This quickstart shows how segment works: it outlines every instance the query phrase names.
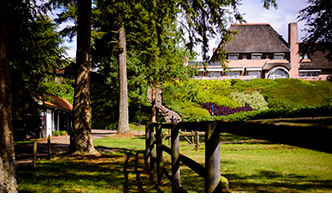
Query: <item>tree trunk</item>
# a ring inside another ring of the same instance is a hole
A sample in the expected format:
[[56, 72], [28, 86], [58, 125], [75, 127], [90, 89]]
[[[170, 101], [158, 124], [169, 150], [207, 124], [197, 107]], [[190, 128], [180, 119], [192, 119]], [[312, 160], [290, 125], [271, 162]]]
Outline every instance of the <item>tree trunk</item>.
[[17, 192], [16, 169], [14, 147], [13, 135], [12, 130], [12, 115], [11, 108], [12, 104], [11, 85], [9, 67], [8, 47], [7, 12], [7, 0], [2, 0], [0, 3], [0, 192]]
[[129, 131], [128, 100], [127, 78], [126, 61], [126, 36], [125, 32], [124, 27], [121, 27], [119, 31], [119, 51], [120, 49], [119, 58], [119, 72], [120, 90], [119, 111], [119, 120], [117, 133], [119, 134], [128, 133]]
[[72, 141], [70, 148], [71, 153], [80, 154], [98, 154], [94, 147], [92, 142], [91, 121], [90, 94], [90, 63], [89, 56], [90, 52], [91, 30], [91, 0], [86, 0], [84, 1], [78, 1], [78, 16], [77, 39], [77, 50], [76, 55], [77, 73], [75, 83], [75, 90], [73, 114], [73, 130], [72, 134], [73, 136]]
[[153, 83], [152, 91], [151, 94], [152, 110], [152, 117], [151, 122], [156, 122], [157, 109], [156, 108], [156, 100], [157, 90], [156, 83]]

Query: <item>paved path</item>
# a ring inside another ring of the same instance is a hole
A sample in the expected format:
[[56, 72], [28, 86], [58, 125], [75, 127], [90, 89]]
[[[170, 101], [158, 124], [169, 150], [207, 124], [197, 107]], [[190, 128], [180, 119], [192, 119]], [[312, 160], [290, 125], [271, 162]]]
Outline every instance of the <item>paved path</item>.
[[[22, 164], [31, 163], [32, 161], [32, 156], [33, 144], [23, 144], [15, 147], [16, 164]], [[70, 141], [70, 137], [67, 135], [65, 136], [51, 137], [52, 151], [53, 154], [56, 154], [68, 152], [69, 148]], [[111, 130], [93, 129], [92, 132], [92, 138], [93, 140], [103, 138], [112, 135], [116, 134], [116, 130]], [[46, 156], [48, 155], [47, 139], [38, 142], [38, 144], [37, 157]]]

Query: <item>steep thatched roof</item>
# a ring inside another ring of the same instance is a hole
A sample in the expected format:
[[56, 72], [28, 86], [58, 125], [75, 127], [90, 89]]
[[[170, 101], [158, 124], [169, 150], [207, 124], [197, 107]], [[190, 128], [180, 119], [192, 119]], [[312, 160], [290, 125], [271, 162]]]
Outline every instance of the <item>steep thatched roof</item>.
[[[324, 53], [320, 51], [316, 51], [312, 54], [309, 54], [309, 59], [311, 60], [300, 60], [300, 68], [303, 69], [331, 69], [332, 71], [332, 61], [330, 61], [326, 58], [327, 52]], [[300, 51], [302, 50], [303, 44], [304, 43], [300, 43]]]
[[280, 52], [281, 53], [285, 53], [289, 52], [288, 44], [269, 24], [263, 23], [265, 24], [231, 24], [229, 31], [239, 31], [239, 33], [232, 38], [234, 39], [230, 42], [225, 44], [225, 50], [229, 53], [276, 53]]

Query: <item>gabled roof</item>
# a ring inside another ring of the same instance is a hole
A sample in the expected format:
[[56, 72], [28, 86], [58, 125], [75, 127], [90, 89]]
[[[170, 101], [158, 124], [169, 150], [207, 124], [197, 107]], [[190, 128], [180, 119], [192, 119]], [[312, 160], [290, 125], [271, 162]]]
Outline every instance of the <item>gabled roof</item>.
[[290, 51], [287, 43], [270, 25], [266, 23], [260, 24], [232, 24], [229, 29], [231, 31], [239, 31], [239, 33], [233, 36], [233, 40], [230, 42], [225, 44], [225, 50], [229, 53], [278, 53], [278, 52], [282, 53], [286, 53]]
[[53, 108], [60, 109], [67, 112], [71, 112], [73, 108], [72, 104], [67, 101], [66, 99], [58, 97], [54, 95], [50, 94], [48, 94], [45, 98], [42, 105], [46, 106], [47, 107]]

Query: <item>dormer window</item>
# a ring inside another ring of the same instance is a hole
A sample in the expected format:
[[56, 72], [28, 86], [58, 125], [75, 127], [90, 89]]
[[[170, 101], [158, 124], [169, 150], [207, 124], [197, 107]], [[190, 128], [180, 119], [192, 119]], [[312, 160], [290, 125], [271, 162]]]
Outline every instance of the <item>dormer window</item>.
[[285, 55], [284, 53], [275, 53], [273, 59], [278, 60], [283, 60]]
[[253, 53], [251, 57], [252, 60], [260, 60], [262, 56], [262, 54], [260, 53]]
[[303, 55], [299, 54], [299, 59], [304, 60], [309, 59], [309, 57], [307, 53], [306, 53]]
[[238, 60], [239, 56], [239, 54], [228, 54], [228, 60]]

